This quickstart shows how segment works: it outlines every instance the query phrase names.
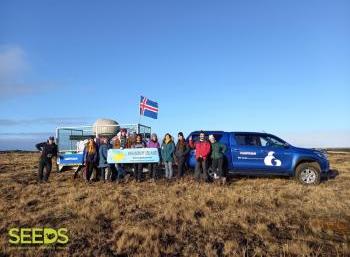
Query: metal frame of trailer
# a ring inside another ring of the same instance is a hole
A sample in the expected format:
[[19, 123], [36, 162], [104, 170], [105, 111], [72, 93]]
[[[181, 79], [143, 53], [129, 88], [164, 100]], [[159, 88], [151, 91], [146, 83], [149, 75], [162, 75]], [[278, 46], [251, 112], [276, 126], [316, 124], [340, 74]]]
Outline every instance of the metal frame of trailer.
[[[136, 133], [142, 134], [144, 138], [149, 139], [151, 135], [151, 127], [141, 124], [138, 123], [134, 124], [129, 124], [107, 125], [95, 126], [95, 133], [94, 130], [94, 126], [90, 125], [81, 126], [57, 127], [56, 130], [56, 137], [58, 148], [58, 156], [57, 160], [58, 170], [61, 171], [65, 167], [69, 167], [76, 170], [82, 165], [83, 158], [83, 154], [82, 149], [78, 149], [78, 144], [88, 138], [92, 136], [96, 138], [102, 136], [106, 136], [110, 138], [114, 136], [119, 132], [121, 128], [126, 128], [129, 134]], [[116, 127], [116, 133], [111, 134], [109, 133], [98, 133], [110, 127]]]

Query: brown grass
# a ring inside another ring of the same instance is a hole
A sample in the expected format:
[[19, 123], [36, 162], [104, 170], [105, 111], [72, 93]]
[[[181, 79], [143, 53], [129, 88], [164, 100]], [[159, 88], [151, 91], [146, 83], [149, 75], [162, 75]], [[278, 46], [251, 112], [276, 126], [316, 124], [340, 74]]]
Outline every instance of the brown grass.
[[[9, 153], [0, 155], [0, 256], [50, 256], [54, 254], [60, 256], [350, 256], [350, 153], [331, 153], [331, 168], [339, 170], [339, 176], [314, 187], [303, 186], [291, 179], [277, 178], [247, 178], [235, 179], [226, 187], [210, 184], [195, 184], [189, 176], [184, 180], [168, 183], [161, 181], [154, 183], [145, 182], [138, 184], [131, 182], [120, 184], [96, 182], [90, 185], [85, 184], [81, 179], [73, 180], [71, 171], [60, 174], [53, 172], [48, 184], [36, 184], [36, 175], [38, 154], [30, 153]], [[44, 249], [37, 247], [22, 249], [9, 246], [7, 233], [8, 229], [14, 227], [44, 227], [56, 228], [65, 227], [69, 229], [70, 243], [63, 249]]]

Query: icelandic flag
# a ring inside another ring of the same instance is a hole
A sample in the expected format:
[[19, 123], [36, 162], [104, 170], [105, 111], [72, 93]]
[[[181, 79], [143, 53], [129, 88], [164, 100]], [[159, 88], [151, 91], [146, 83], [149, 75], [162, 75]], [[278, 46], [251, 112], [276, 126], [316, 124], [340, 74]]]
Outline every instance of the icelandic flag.
[[141, 96], [140, 107], [140, 115], [146, 116], [155, 119], [157, 119], [158, 113], [158, 103], [150, 100], [147, 98], [143, 96]]

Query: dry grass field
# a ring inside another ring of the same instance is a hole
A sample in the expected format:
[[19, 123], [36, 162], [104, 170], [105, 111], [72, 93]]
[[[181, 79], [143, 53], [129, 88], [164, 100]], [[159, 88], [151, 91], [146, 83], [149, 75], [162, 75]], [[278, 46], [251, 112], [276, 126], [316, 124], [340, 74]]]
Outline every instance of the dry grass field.
[[[58, 173], [52, 172], [49, 183], [39, 185], [36, 181], [36, 175], [38, 154], [32, 153], [0, 153], [0, 256], [178, 256], [350, 256], [350, 153], [342, 152], [330, 153], [331, 167], [339, 172], [338, 177], [322, 182], [319, 186], [311, 187], [303, 186], [291, 179], [279, 178], [236, 178], [224, 187], [212, 184], [195, 184], [190, 177], [169, 183], [164, 181], [136, 183], [132, 181], [122, 184], [96, 182], [88, 185], [80, 178], [73, 181], [71, 172]], [[69, 229], [69, 243], [62, 249], [33, 247], [26, 249], [10, 246], [8, 242], [8, 229], [15, 227], [42, 227], [63, 228]]]

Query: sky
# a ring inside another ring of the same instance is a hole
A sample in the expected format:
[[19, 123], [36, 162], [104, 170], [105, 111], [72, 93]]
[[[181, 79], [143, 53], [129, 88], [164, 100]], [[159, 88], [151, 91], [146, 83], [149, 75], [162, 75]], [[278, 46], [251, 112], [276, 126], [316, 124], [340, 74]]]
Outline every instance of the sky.
[[53, 135], [57, 126], [92, 124], [98, 118], [110, 118], [122, 123], [137, 123], [139, 119], [138, 103], [141, 94], [159, 103], [159, 115], [157, 121], [142, 116], [141, 123], [148, 125], [162, 137], [167, 131], [175, 136], [179, 130], [186, 134], [199, 129], [234, 131], [263, 131], [272, 133], [295, 145], [309, 147], [350, 147], [350, 1], [254, 0], [208, 1], [204, 0], [152, 1], [123, 1], [119, 0], [87, 1], [70, 1], [34, 0], [30, 1], [2, 0], [0, 4], [0, 150], [15, 149], [33, 149], [36, 142], [44, 141], [49, 135]]

